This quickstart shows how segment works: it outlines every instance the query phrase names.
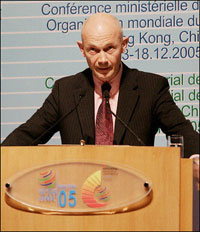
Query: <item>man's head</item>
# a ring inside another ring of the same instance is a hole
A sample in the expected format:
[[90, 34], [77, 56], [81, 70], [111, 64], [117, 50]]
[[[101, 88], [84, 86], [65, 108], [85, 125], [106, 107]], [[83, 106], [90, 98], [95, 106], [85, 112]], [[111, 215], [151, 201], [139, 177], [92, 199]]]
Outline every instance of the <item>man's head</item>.
[[83, 55], [87, 60], [87, 62], [95, 77], [103, 81], [110, 81], [116, 76], [119, 71], [121, 63], [121, 55], [126, 49], [128, 41], [128, 37], [123, 38], [123, 33], [119, 22], [114, 16], [107, 14], [103, 13], [99, 13], [93, 15], [86, 20], [83, 26], [81, 36], [83, 41], [78, 41], [77, 43]]

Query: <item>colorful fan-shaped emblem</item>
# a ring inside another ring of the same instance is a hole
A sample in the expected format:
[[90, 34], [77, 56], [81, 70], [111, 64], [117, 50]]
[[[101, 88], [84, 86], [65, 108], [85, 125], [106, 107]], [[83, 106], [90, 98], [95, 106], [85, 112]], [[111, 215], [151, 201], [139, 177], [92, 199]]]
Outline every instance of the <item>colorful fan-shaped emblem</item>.
[[39, 180], [40, 184], [42, 187], [51, 188], [55, 187], [56, 183], [56, 173], [52, 172], [52, 170], [51, 170], [49, 171], [48, 171], [40, 173], [40, 177]]
[[109, 200], [110, 198], [110, 194], [105, 186], [101, 186], [101, 170], [99, 170], [94, 173], [87, 178], [82, 187], [82, 199], [84, 203], [88, 206], [92, 208], [100, 208], [105, 206], [108, 205]]

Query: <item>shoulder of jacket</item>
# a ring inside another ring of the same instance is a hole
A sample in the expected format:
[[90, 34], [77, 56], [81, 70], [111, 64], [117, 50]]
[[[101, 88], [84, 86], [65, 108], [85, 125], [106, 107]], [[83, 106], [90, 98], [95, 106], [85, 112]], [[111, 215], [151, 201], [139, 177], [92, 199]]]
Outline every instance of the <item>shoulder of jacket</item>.
[[137, 70], [136, 71], [136, 75], [141, 78], [143, 78], [143, 79], [148, 81], [149, 80], [154, 80], [152, 79], [157, 80], [168, 80], [163, 76], [162, 76], [159, 74], [148, 72]]
[[128, 68], [127, 73], [129, 77], [129, 81], [132, 82], [132, 81], [136, 82], [138, 87], [142, 90], [146, 90], [148, 89], [152, 90], [155, 89], [156, 91], [157, 87], [159, 89], [165, 87], [169, 88], [169, 86], [167, 78], [158, 74], [149, 72], [141, 71], [136, 69], [132, 69]]

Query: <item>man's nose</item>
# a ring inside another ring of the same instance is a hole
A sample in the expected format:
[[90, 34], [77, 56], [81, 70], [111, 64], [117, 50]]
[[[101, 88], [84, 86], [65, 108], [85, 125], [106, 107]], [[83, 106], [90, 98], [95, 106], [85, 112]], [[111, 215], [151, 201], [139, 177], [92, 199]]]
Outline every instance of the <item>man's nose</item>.
[[108, 62], [107, 56], [106, 55], [104, 51], [101, 51], [99, 54], [98, 62], [100, 65], [105, 64], [109, 63]]

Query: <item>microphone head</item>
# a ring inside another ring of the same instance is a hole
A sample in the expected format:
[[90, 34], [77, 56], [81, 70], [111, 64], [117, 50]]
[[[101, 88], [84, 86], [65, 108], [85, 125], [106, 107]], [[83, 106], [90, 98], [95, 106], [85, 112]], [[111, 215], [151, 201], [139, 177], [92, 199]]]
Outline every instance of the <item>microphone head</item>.
[[107, 98], [109, 98], [109, 94], [111, 87], [111, 85], [107, 82], [106, 82], [102, 85], [101, 89], [102, 87], [102, 94], [103, 98], [109, 99]]

